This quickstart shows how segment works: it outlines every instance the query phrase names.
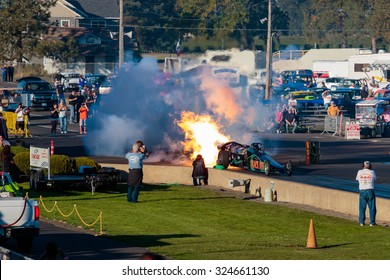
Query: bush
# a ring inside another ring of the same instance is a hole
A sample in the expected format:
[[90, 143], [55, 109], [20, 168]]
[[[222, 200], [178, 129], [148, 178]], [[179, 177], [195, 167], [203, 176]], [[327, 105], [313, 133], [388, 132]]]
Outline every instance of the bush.
[[[18, 152], [14, 157], [14, 161], [15, 165], [19, 168], [22, 174], [28, 174], [30, 169], [30, 152]], [[12, 152], [15, 153], [14, 148], [16, 147], [12, 147]]]
[[76, 157], [78, 158], [74, 158], [73, 163], [73, 170], [76, 172], [78, 172], [80, 166], [91, 166], [99, 170], [101, 167], [97, 162], [87, 157]]
[[20, 146], [12, 146], [11, 148], [11, 152], [15, 155], [19, 153], [23, 153], [28, 152], [29, 154], [30, 150], [31, 149]]
[[71, 173], [72, 171], [72, 163], [71, 158], [65, 155], [54, 155], [50, 157], [50, 173], [52, 174]]
[[[77, 172], [80, 166], [90, 166], [95, 167], [98, 171], [101, 167], [97, 162], [89, 158], [85, 157], [80, 157], [76, 158], [72, 161], [68, 156], [64, 155], [54, 155], [50, 157], [50, 165], [51, 171], [50, 169], [51, 174], [59, 174], [72, 173], [72, 171]], [[30, 170], [30, 153], [26, 152], [18, 151], [14, 157], [14, 161], [23, 174], [29, 174]], [[44, 173], [47, 174], [47, 169], [44, 169]]]

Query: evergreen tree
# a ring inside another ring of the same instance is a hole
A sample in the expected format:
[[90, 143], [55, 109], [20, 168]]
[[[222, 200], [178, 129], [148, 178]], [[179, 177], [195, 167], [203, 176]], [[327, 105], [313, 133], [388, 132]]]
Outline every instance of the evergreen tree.
[[1, 59], [6, 60], [16, 60], [21, 63], [23, 55], [35, 55], [37, 51], [37, 47], [41, 40], [41, 35], [45, 33], [50, 25], [49, 22], [50, 15], [49, 10], [56, 2], [56, 0], [2, 0], [0, 7], [0, 31], [0, 39]]
[[183, 34], [186, 23], [182, 21], [176, 11], [176, 0], [170, 0], [158, 1], [154, 0], [124, 0], [124, 25], [134, 27], [140, 48], [144, 51], [175, 51], [175, 47], [178, 40]]

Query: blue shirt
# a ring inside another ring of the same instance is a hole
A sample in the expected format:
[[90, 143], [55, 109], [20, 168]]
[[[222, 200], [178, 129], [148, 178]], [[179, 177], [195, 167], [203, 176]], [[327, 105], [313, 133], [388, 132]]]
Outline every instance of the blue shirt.
[[142, 165], [142, 161], [146, 158], [145, 154], [141, 153], [128, 152], [125, 157], [129, 160], [128, 161], [129, 169], [142, 169], [143, 163]]

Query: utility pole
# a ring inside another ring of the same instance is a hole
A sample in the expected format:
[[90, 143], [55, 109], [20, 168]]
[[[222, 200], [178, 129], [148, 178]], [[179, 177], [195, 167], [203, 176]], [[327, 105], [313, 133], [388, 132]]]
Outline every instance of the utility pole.
[[271, 89], [272, 87], [271, 76], [272, 78], [272, 56], [271, 58], [272, 50], [272, 41], [271, 26], [271, 22], [272, 0], [268, 0], [268, 21], [267, 36], [267, 40], [266, 61], [266, 82], [265, 95], [265, 99], [267, 100], [271, 99], [272, 95]]
[[124, 43], [123, 24], [123, 0], [120, 0], [119, 3], [119, 10], [120, 14], [119, 25], [119, 68], [121, 68], [123, 64], [124, 60]]

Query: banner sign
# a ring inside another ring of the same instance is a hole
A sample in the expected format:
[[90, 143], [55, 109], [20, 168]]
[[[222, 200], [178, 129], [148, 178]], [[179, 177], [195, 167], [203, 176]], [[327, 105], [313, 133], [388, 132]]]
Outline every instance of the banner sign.
[[345, 138], [348, 139], [360, 139], [360, 128], [359, 124], [358, 124], [354, 122], [348, 122], [346, 123], [345, 132]]
[[47, 170], [50, 166], [50, 153], [48, 148], [40, 148], [31, 146], [30, 149], [30, 166], [33, 167], [47, 168]]

